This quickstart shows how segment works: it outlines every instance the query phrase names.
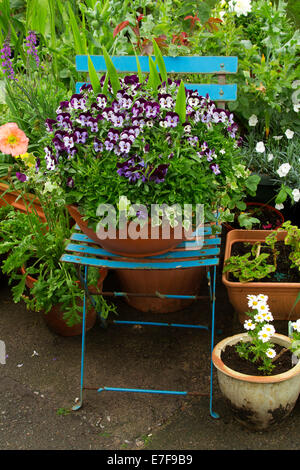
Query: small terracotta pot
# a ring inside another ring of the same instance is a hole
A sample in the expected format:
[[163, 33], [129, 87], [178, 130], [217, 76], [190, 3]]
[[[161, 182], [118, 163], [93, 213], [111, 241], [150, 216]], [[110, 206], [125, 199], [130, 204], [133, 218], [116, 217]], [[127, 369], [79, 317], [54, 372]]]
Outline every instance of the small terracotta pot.
[[[53, 306], [49, 312], [44, 314], [43, 317], [47, 325], [51, 330], [60, 335], [66, 337], [72, 336], [81, 335], [82, 331], [82, 322], [69, 327], [66, 323], [63, 318], [64, 313], [61, 309], [60, 303], [57, 305]], [[86, 331], [90, 330], [96, 323], [97, 315], [96, 311], [91, 307], [87, 306], [86, 315]], [[37, 280], [28, 274], [26, 277], [25, 283], [28, 288], [31, 289], [33, 288], [34, 284]], [[100, 278], [98, 284], [98, 289], [102, 289], [102, 284], [108, 270], [102, 269], [100, 274]], [[25, 274], [25, 270], [22, 266], [21, 270], [22, 274]], [[82, 312], [78, 315], [82, 318]], [[80, 302], [81, 307], [83, 302]], [[78, 283], [80, 281], [75, 281]]]
[[[152, 256], [166, 253], [181, 243], [185, 238], [177, 238], [175, 230], [170, 227], [170, 234], [169, 238], [162, 238], [162, 234], [160, 230], [158, 239], [150, 238], [142, 238], [132, 239], [127, 236], [127, 226], [125, 233], [121, 231], [116, 231], [116, 238], [112, 238], [100, 239], [94, 231], [88, 227], [87, 221], [84, 221], [77, 207], [73, 205], [69, 205], [68, 208], [69, 213], [73, 218], [80, 228], [82, 232], [103, 248], [111, 253], [126, 257], [139, 258], [147, 256]], [[142, 230], [145, 233], [151, 234], [151, 221], [149, 220], [148, 225], [146, 224]]]
[[35, 196], [31, 194], [27, 194], [25, 198], [26, 202], [30, 206], [28, 209], [24, 203], [22, 198], [20, 198], [20, 192], [14, 190], [6, 192], [10, 186], [4, 183], [0, 183], [0, 194], [2, 195], [4, 194], [3, 198], [0, 196], [0, 206], [11, 205], [16, 209], [24, 213], [28, 211], [37, 213], [37, 214], [43, 222], [46, 222], [46, 218], [39, 201]]
[[[218, 381], [221, 392], [226, 399], [231, 409], [236, 420], [246, 427], [256, 431], [268, 429], [271, 426], [279, 423], [287, 417], [293, 409], [298, 398], [300, 390], [300, 361], [288, 371], [277, 375], [263, 376], [255, 376], [240, 373], [226, 366], [222, 360], [221, 356], [226, 347], [234, 345], [242, 341], [250, 341], [247, 333], [236, 335], [226, 338], [217, 344], [213, 350], [212, 355], [212, 361], [217, 370]], [[289, 337], [275, 333], [271, 340], [274, 343], [282, 346], [288, 348], [291, 342]]]
[[[300, 283], [278, 282], [269, 282], [255, 281], [244, 283], [229, 280], [229, 272], [222, 274], [222, 283], [226, 286], [229, 299], [236, 312], [239, 316], [239, 321], [243, 324], [247, 317], [244, 313], [248, 311], [248, 306], [247, 295], [250, 294], [256, 295], [261, 294], [269, 295], [268, 304], [275, 320], [297, 320], [300, 316], [300, 302], [292, 309], [300, 290]], [[224, 264], [228, 258], [230, 258], [233, 244], [237, 242], [254, 242], [259, 241], [263, 242], [270, 233], [268, 230], [232, 230], [227, 234], [224, 258]], [[277, 241], [283, 241], [287, 234], [287, 231], [278, 232]]]
[[[280, 211], [273, 207], [267, 204], [258, 202], [247, 202], [246, 205], [247, 205], [247, 209], [255, 208], [255, 207], [259, 208], [263, 208], [264, 207], [270, 212], [272, 212], [276, 214], [280, 222], [276, 228], [273, 228], [269, 230], [274, 230], [277, 228], [281, 227], [285, 220], [283, 215]], [[236, 229], [228, 223], [223, 223], [224, 227], [229, 231]], [[254, 216], [255, 218], [255, 213]]]

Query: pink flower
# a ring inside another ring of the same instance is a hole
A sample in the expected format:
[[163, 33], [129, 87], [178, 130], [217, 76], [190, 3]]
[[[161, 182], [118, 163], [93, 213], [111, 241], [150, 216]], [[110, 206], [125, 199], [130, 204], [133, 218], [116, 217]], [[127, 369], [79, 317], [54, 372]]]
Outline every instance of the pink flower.
[[16, 123], [8, 123], [0, 126], [0, 151], [6, 154], [11, 154], [12, 156], [16, 156], [27, 152], [29, 139], [28, 139], [23, 131], [19, 129]]

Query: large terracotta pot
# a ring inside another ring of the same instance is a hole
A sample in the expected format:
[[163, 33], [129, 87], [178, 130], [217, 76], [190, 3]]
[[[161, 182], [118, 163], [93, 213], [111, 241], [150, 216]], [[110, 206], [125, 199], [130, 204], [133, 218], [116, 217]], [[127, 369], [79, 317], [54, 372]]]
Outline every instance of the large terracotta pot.
[[[46, 218], [42, 209], [41, 205], [39, 201], [35, 196], [31, 194], [27, 194], [25, 198], [26, 205], [21, 197], [19, 192], [14, 190], [9, 190], [9, 185], [4, 183], [0, 182], [0, 207], [7, 205], [11, 205], [16, 209], [24, 213], [30, 212], [34, 211], [40, 217], [43, 222], [46, 222]], [[27, 208], [26, 204], [28, 206], [28, 210]]]
[[[196, 268], [179, 269], [132, 270], [117, 270], [116, 273], [121, 285], [122, 291], [130, 293], [153, 293], [158, 292], [162, 294], [185, 295], [198, 295], [205, 275], [205, 267], [194, 267]], [[127, 303], [141, 312], [166, 313], [174, 312], [186, 308], [195, 301], [191, 299], [163, 299], [145, 296], [141, 297], [129, 296], [125, 298]]]
[[[63, 318], [64, 313], [59, 304], [54, 306], [48, 313], [42, 315], [49, 329], [62, 336], [67, 337], [81, 335], [82, 331], [82, 322], [69, 327], [66, 323]], [[88, 305], [86, 312], [86, 331], [90, 330], [95, 324], [97, 319], [97, 314], [95, 310]], [[26, 285], [29, 289], [33, 289], [34, 283], [38, 281], [28, 274], [25, 281]], [[106, 270], [104, 269], [99, 279], [98, 288], [102, 288], [102, 283], [106, 275]], [[22, 274], [25, 274], [25, 269], [21, 268]], [[82, 313], [78, 314], [82, 317]]]
[[[247, 333], [236, 335], [226, 338], [217, 344], [213, 350], [212, 355], [212, 361], [217, 370], [218, 381], [221, 392], [226, 399], [231, 409], [236, 420], [246, 427], [252, 430], [265, 430], [285, 419], [292, 411], [298, 398], [300, 390], [300, 361], [288, 371], [277, 375], [263, 376], [255, 376], [240, 373], [226, 366], [222, 360], [221, 356], [227, 345], [234, 345], [242, 341], [250, 341]], [[271, 340], [274, 344], [278, 344], [286, 348], [289, 347], [291, 340], [286, 336], [275, 333]]]
[[[116, 238], [99, 239], [94, 231], [88, 227], [87, 221], [84, 221], [77, 207], [73, 205], [69, 205], [68, 208], [69, 213], [80, 228], [82, 232], [103, 248], [112, 253], [117, 255], [135, 258], [139, 258], [144, 257], [162, 254], [168, 252], [182, 242], [184, 238], [177, 238], [174, 229], [170, 228], [170, 238], [162, 239], [161, 230], [158, 239], [151, 238], [143, 239], [145, 238], [132, 239], [128, 237], [121, 231], [117, 231]], [[143, 230], [147, 230], [150, 235], [151, 224], [150, 220]], [[126, 229], [126, 233], [127, 235], [127, 227]]]
[[[239, 320], [242, 324], [247, 317], [244, 313], [248, 311], [247, 295], [250, 294], [256, 295], [261, 294], [269, 295], [268, 304], [275, 320], [297, 320], [300, 316], [300, 302], [292, 309], [300, 290], [300, 282], [293, 283], [285, 282], [257, 282], [255, 281], [244, 283], [229, 280], [229, 272], [222, 274], [222, 283], [226, 286], [229, 299], [236, 312], [239, 316]], [[268, 230], [232, 230], [227, 234], [224, 258], [224, 264], [231, 255], [232, 245], [237, 242], [254, 242], [259, 241], [263, 242], [270, 233]], [[285, 231], [278, 232], [277, 241], [283, 241], [287, 232]]]

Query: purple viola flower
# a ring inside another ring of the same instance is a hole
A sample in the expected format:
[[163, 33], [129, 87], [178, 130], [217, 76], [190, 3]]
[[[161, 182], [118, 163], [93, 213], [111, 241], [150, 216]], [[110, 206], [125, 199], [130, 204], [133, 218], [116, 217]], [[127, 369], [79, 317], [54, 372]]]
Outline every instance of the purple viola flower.
[[93, 116], [91, 114], [88, 110], [88, 112], [84, 112], [79, 114], [78, 119], [77, 119], [79, 123], [83, 126], [86, 126], [87, 124], [88, 118]]
[[66, 149], [68, 150], [74, 147], [74, 136], [71, 134], [66, 134], [63, 138], [63, 142]]
[[119, 139], [120, 135], [118, 130], [116, 129], [111, 128], [108, 132], [107, 137], [110, 141], [117, 142]]
[[99, 139], [95, 138], [93, 143], [94, 147], [94, 150], [98, 153], [103, 151], [103, 144]]
[[147, 118], [154, 118], [158, 115], [160, 108], [159, 104], [155, 102], [149, 102], [145, 104], [145, 113]]
[[144, 151], [145, 153], [149, 152], [150, 148], [150, 146], [148, 142], [144, 147]]
[[19, 181], [23, 182], [27, 181], [28, 178], [27, 177], [25, 174], [18, 172], [16, 172], [16, 176]]
[[134, 85], [139, 84], [139, 80], [137, 75], [134, 74], [134, 75], [125, 76], [124, 79], [124, 83], [127, 85]]
[[191, 124], [189, 122], [185, 122], [183, 125], [184, 131], [186, 133], [190, 133], [192, 129]]
[[57, 115], [58, 114], [69, 111], [69, 101], [61, 101], [56, 111]]
[[97, 103], [100, 109], [104, 109], [106, 107], [107, 103], [107, 97], [103, 94], [98, 94], [96, 98]]
[[154, 170], [150, 168], [150, 172], [148, 174], [148, 179], [149, 181], [153, 181], [156, 183], [160, 183], [165, 181], [165, 177], [167, 173], [169, 165], [167, 164], [162, 164], [155, 168]]
[[219, 165], [216, 163], [214, 163], [210, 165], [210, 169], [212, 170], [215, 175], [217, 175], [221, 173], [220, 168], [219, 170]]
[[125, 117], [123, 113], [118, 113], [111, 117], [111, 119], [113, 123], [116, 127], [122, 127], [124, 122], [124, 119]]
[[114, 144], [113, 142], [109, 140], [105, 140], [104, 143], [105, 147], [107, 151], [112, 151], [114, 148]]
[[76, 143], [86, 143], [88, 137], [88, 133], [86, 129], [82, 128], [75, 128], [74, 133], [73, 131], [74, 141]]
[[167, 123], [167, 127], [175, 127], [178, 125], [179, 121], [179, 117], [177, 113], [173, 112], [167, 112], [166, 116], [165, 117], [165, 122]]
[[187, 138], [187, 139], [191, 146], [192, 145], [193, 147], [197, 146], [199, 140], [198, 136], [191, 136]]
[[64, 112], [60, 113], [59, 113], [57, 117], [57, 122], [61, 125], [65, 119], [70, 119], [71, 117], [70, 113]]
[[80, 109], [85, 110], [86, 108], [86, 99], [84, 95], [82, 94], [73, 94], [70, 100], [70, 106], [74, 109]]
[[91, 84], [86, 84], [88, 83], [84, 84], [81, 86], [79, 91], [83, 93], [86, 91], [88, 93], [93, 91], [93, 88]]
[[132, 105], [133, 101], [131, 97], [128, 94], [124, 94], [120, 100], [120, 105], [121, 103], [122, 108], [126, 109], [130, 109]]
[[36, 174], [39, 170], [41, 161], [39, 157], [36, 158], [35, 168]]
[[55, 136], [52, 140], [53, 143], [56, 150], [56, 151], [61, 152], [59, 151], [64, 151], [65, 149], [65, 147], [63, 141], [57, 136]]
[[45, 124], [45, 125], [47, 132], [53, 132], [53, 125], [57, 123], [57, 121], [53, 119], [48, 119], [50, 118], [46, 119]]
[[131, 144], [130, 140], [120, 140], [119, 144], [119, 148], [121, 153], [125, 153], [128, 154], [131, 148]]
[[211, 114], [209, 114], [209, 113], [205, 111], [202, 116], [201, 118], [201, 122], [205, 123], [209, 123], [211, 120]]
[[91, 116], [89, 116], [87, 120], [86, 126], [90, 127], [90, 128], [92, 132], [98, 132], [98, 122], [97, 118], [95, 118]]
[[66, 183], [66, 184], [69, 188], [73, 188], [74, 186], [74, 179], [72, 177], [68, 177]]
[[144, 110], [143, 109], [142, 107], [135, 104], [132, 108], [131, 111], [133, 117], [137, 117], [142, 114]]
[[167, 94], [159, 94], [158, 97], [159, 104], [162, 108], [167, 109], [172, 109], [174, 106], [174, 101], [171, 95]]

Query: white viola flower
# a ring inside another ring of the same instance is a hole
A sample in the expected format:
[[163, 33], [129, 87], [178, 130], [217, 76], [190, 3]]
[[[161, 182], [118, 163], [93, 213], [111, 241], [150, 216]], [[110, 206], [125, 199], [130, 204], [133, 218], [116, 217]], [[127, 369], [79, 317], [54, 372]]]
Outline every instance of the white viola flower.
[[251, 0], [230, 0], [228, 4], [229, 10], [229, 11], [234, 12], [236, 13], [238, 17], [242, 15], [248, 16], [246, 15], [251, 12]]
[[297, 331], [298, 332], [300, 332], [300, 319], [296, 320], [298, 321], [292, 323], [292, 325], [293, 329]]
[[272, 335], [270, 335], [263, 329], [258, 332], [258, 338], [263, 342], [268, 342], [271, 336]]
[[252, 115], [251, 115], [248, 122], [249, 126], [253, 126], [252, 127], [256, 126], [256, 125], [258, 121], [258, 119], [256, 115], [254, 114]]
[[294, 135], [294, 131], [292, 131], [289, 129], [288, 128], [285, 132], [285, 134], [288, 139], [292, 139]]
[[285, 177], [289, 172], [291, 168], [291, 165], [289, 163], [285, 163], [283, 164], [278, 168], [277, 173], [278, 173], [280, 177]]
[[267, 332], [270, 336], [274, 335], [275, 331], [275, 329], [273, 325], [269, 324], [265, 324], [262, 329], [263, 330]]
[[257, 143], [256, 146], [256, 152], [260, 153], [264, 153], [265, 151], [265, 146], [263, 142], [261, 141]]
[[268, 162], [272, 161], [274, 157], [275, 156], [271, 153], [269, 153], [267, 157]]
[[284, 205], [281, 203], [279, 203], [275, 205], [275, 207], [277, 210], [281, 210], [284, 209]]
[[299, 189], [295, 189], [292, 191], [292, 195], [295, 202], [298, 202], [300, 199], [300, 191]]
[[276, 353], [274, 349], [270, 348], [268, 348], [266, 352], [267, 357], [271, 358], [272, 360], [276, 355]]
[[251, 319], [249, 319], [245, 321], [244, 324], [244, 328], [247, 330], [251, 330], [255, 329], [255, 325]]

